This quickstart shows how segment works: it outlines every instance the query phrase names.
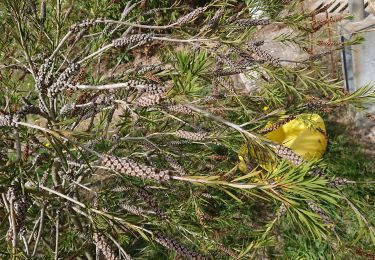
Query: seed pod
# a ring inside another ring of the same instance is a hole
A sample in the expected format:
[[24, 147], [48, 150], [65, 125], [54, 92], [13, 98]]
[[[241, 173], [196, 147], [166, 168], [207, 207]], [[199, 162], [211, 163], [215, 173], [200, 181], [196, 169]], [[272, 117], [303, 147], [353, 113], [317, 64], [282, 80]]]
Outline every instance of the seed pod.
[[285, 159], [291, 163], [295, 165], [299, 165], [303, 163], [304, 161], [304, 159], [292, 150], [284, 146], [280, 145], [272, 145], [271, 147], [273, 148], [276, 154]]
[[121, 82], [120, 87], [122, 89], [128, 90], [133, 88], [137, 89], [141, 89], [145, 87], [145, 85], [147, 85], [144, 81], [134, 80], [129, 80], [125, 82]]
[[167, 110], [173, 112], [189, 115], [193, 115], [193, 111], [189, 108], [185, 106], [180, 104], [175, 104], [177, 105], [170, 105], [166, 107]]
[[160, 72], [162, 69], [160, 65], [156, 65], [152, 64], [150, 65], [142, 66], [138, 66], [133, 70], [138, 74], [145, 74], [143, 73], [154, 71], [154, 73]]
[[66, 112], [60, 116], [66, 115], [64, 114], [67, 113], [73, 116], [75, 116], [80, 115], [82, 120], [89, 118], [100, 110], [95, 102], [95, 101], [97, 97], [95, 97], [91, 102], [84, 104], [82, 104], [78, 105], [73, 103], [71, 108], [69, 105], [66, 108]]
[[194, 20], [202, 14], [204, 10], [204, 8], [200, 7], [185, 15], [179, 18], [176, 22], [176, 24], [181, 25], [188, 23]]
[[46, 106], [45, 107], [45, 102], [42, 101], [44, 101], [43, 96], [44, 95], [40, 93], [38, 96], [38, 106], [41, 112], [45, 114], [48, 114], [48, 110]]
[[152, 40], [153, 34], [135, 34], [128, 36], [119, 38], [112, 41], [114, 47], [121, 47], [129, 45], [130, 47], [135, 45], [136, 44], [144, 44]]
[[[242, 56], [241, 55], [244, 51], [236, 46], [232, 45], [229, 45], [227, 50], [226, 51], [226, 55], [230, 55], [234, 54], [238, 56]], [[219, 67], [217, 66], [221, 64], [219, 63], [215, 63], [216, 67]]]
[[111, 105], [112, 102], [114, 98], [114, 96], [112, 95], [101, 94], [101, 95], [96, 96], [95, 100], [93, 100], [93, 104], [96, 106], [106, 106]]
[[[4, 148], [1, 148], [0, 151], [0, 164], [1, 166], [6, 164], [8, 160], [7, 152], [2, 149]], [[1, 172], [0, 176], [4, 173], [2, 172]]]
[[318, 40], [317, 43], [318, 45], [331, 46], [335, 46], [342, 45], [342, 43], [337, 41], [326, 41]]
[[161, 84], [162, 82], [159, 77], [158, 77], [155, 75], [151, 73], [145, 73], [144, 77], [148, 80], [154, 82], [158, 84]]
[[330, 23], [334, 23], [342, 20], [346, 17], [344, 15], [332, 17], [322, 20], [316, 21], [318, 20], [313, 20], [312, 25], [312, 30], [315, 31], [319, 30], [321, 28], [325, 25]]
[[285, 203], [282, 203], [278, 210], [276, 214], [278, 217], [281, 217], [285, 215], [287, 211], [287, 209], [285, 205]]
[[134, 206], [126, 204], [121, 204], [120, 207], [125, 210], [131, 213], [132, 214], [140, 216], [144, 215], [146, 213], [151, 213], [139, 207]]
[[123, 83], [126, 87], [127, 89], [132, 88], [134, 88], [138, 90], [142, 90], [147, 87], [151, 85], [155, 85], [153, 84], [149, 84], [144, 81], [136, 80], [130, 80], [128, 81]]
[[229, 45], [228, 48], [227, 53], [230, 54], [235, 54], [240, 58], [242, 59], [237, 62], [237, 66], [243, 70], [247, 69], [249, 67], [255, 63], [255, 59], [250, 55], [250, 53], [241, 49], [236, 46]]
[[308, 172], [308, 174], [312, 175], [313, 176], [325, 177], [326, 175], [326, 173], [320, 169], [315, 169], [313, 170]]
[[143, 96], [137, 99], [136, 104], [139, 107], [148, 107], [160, 104], [164, 98], [165, 97], [164, 94], [153, 94], [155, 95], [151, 95]]
[[197, 208], [195, 212], [200, 225], [205, 226], [206, 226], [207, 221], [211, 220], [212, 218], [211, 216], [206, 214], [199, 208]]
[[247, 45], [248, 49], [256, 54], [259, 58], [264, 60], [268, 62], [274, 66], [277, 67], [281, 66], [280, 65], [280, 60], [277, 58], [275, 58], [268, 53], [263, 50], [253, 43], [251, 42], [249, 43], [247, 43]]
[[252, 43], [256, 46], [261, 46], [266, 42], [263, 40], [258, 40], [260, 41], [255, 41]]
[[7, 241], [12, 241], [13, 239], [13, 229], [11, 228], [9, 228], [6, 234], [5, 239]]
[[216, 95], [211, 95], [201, 100], [202, 103], [208, 103], [216, 101], [220, 98], [222, 98], [226, 96], [223, 94], [218, 94]]
[[265, 134], [273, 131], [284, 125], [289, 122], [295, 119], [296, 117], [292, 115], [289, 115], [283, 119], [267, 127], [266, 127], [262, 130], [261, 131], [262, 134]]
[[27, 2], [27, 9], [28, 7], [27, 11], [32, 13], [35, 17], [37, 17], [37, 13], [36, 4], [34, 1], [30, 1], [31, 0], [27, 1], [24, 2]]
[[204, 140], [207, 136], [207, 133], [205, 132], [192, 132], [181, 130], [179, 130], [175, 132], [175, 134], [177, 137], [189, 140], [196, 141], [200, 141]]
[[217, 77], [217, 80], [220, 84], [221, 85], [231, 92], [231, 93], [235, 93], [235, 90], [233, 82], [231, 80], [227, 80], [223, 77]]
[[29, 142], [30, 141], [26, 141], [26, 144], [24, 149], [22, 153], [22, 161], [25, 161], [25, 163], [28, 159], [31, 151], [30, 152], [31, 148]]
[[336, 187], [340, 186], [345, 185], [349, 182], [348, 181], [346, 178], [339, 177], [335, 177], [330, 183], [331, 188], [332, 187]]
[[237, 26], [238, 26], [242, 28], [252, 26], [262, 25], [266, 25], [270, 24], [270, 22], [269, 20], [261, 19], [241, 19], [234, 22]]
[[170, 155], [166, 155], [165, 158], [169, 165], [181, 175], [181, 176], [186, 175], [186, 173], [182, 166], [171, 156]]
[[213, 74], [217, 77], [221, 77], [226, 76], [236, 75], [241, 73], [245, 71], [247, 69], [244, 69], [240, 71], [236, 69], [229, 68], [227, 69], [218, 69], [214, 71], [213, 70]]
[[21, 195], [19, 195], [15, 201], [14, 204], [14, 211], [18, 226], [20, 227], [23, 226], [23, 223], [26, 217], [27, 207], [28, 206], [27, 199], [25, 196]]
[[306, 108], [311, 111], [324, 111], [326, 107], [326, 103], [324, 101], [314, 98], [306, 104]]
[[54, 84], [51, 85], [48, 89], [48, 95], [53, 98], [54, 98], [62, 91], [68, 88], [74, 88], [74, 86], [69, 84], [70, 80], [69, 80], [71, 77], [77, 75], [80, 70], [80, 65], [77, 63], [71, 63], [59, 76]]
[[200, 125], [194, 125], [192, 126], [194, 129], [195, 130], [199, 132], [205, 132], [205, 129]]
[[216, 27], [224, 12], [225, 11], [221, 8], [222, 9], [217, 10], [214, 15], [208, 22], [207, 24], [207, 28], [211, 29]]
[[92, 239], [93, 237], [93, 242], [102, 253], [104, 257], [108, 260], [118, 260], [120, 259], [115, 252], [115, 250], [109, 245], [108, 244], [106, 240], [103, 236], [96, 233], [94, 233]]
[[116, 143], [120, 141], [121, 137], [117, 134], [116, 133], [112, 135], [109, 139], [110, 140], [114, 143]]
[[200, 254], [189, 249], [184, 245], [177, 241], [178, 240], [171, 239], [159, 232], [155, 232], [155, 240], [160, 244], [168, 249], [175, 251], [176, 253], [189, 259], [198, 260], [203, 260], [207, 259], [206, 257]]
[[131, 176], [138, 177], [144, 179], [152, 179], [158, 181], [165, 181], [169, 180], [171, 176], [170, 176], [168, 171], [161, 171], [158, 169], [153, 167], [140, 164], [130, 159], [126, 158], [120, 158], [112, 156], [105, 156], [102, 160], [102, 165], [112, 170]]
[[162, 95], [166, 93], [167, 91], [167, 89], [163, 87], [161, 87], [155, 84], [144, 84], [141, 89], [139, 86], [137, 87], [141, 92], [146, 93], [150, 95]]
[[69, 171], [64, 172], [66, 171], [58, 171], [58, 174], [61, 179], [68, 181], [71, 181], [69, 182], [73, 181], [74, 177], [73, 173], [72, 172], [72, 171], [67, 170]]
[[229, 248], [225, 247], [224, 245], [220, 243], [216, 243], [216, 245], [217, 249], [231, 257], [231, 259], [238, 259], [238, 256], [234, 251]]
[[83, 29], [87, 29], [91, 27], [96, 25], [97, 24], [102, 23], [104, 22], [104, 18], [93, 18], [95, 19], [90, 19], [84, 20], [80, 23], [75, 24], [71, 26], [69, 30], [73, 33], [76, 33], [82, 30]]
[[47, 181], [50, 174], [50, 171], [45, 171], [40, 180], [39, 186], [40, 185], [44, 186]]
[[211, 199], [213, 198], [213, 196], [207, 192], [204, 192], [200, 193], [200, 195], [206, 198]]
[[237, 19], [241, 14], [241, 12], [236, 12], [226, 20], [227, 23], [231, 23]]
[[62, 117], [70, 115], [76, 108], [75, 105], [77, 104], [73, 103], [71, 104], [66, 104], [61, 108], [59, 112], [59, 116]]
[[[137, 142], [137, 144], [146, 149], [148, 152], [153, 151], [157, 148], [156, 146], [148, 141], [144, 140], [141, 140]], [[157, 150], [156, 152], [158, 152]]]
[[210, 157], [214, 160], [219, 161], [223, 161], [228, 159], [228, 156], [226, 155], [213, 155]]
[[13, 228], [9, 227], [6, 238], [12, 240], [14, 235], [18, 235], [20, 231], [23, 228], [26, 217], [27, 210], [28, 206], [27, 198], [21, 193], [21, 190], [18, 184], [12, 184], [8, 189], [6, 196], [8, 201], [13, 204], [13, 209], [16, 223], [14, 223], [16, 230], [16, 234], [13, 233]]
[[224, 55], [217, 55], [216, 57], [218, 61], [227, 65], [233, 71], [239, 73], [243, 72], [244, 68], [238, 64], [234, 62], [228, 57]]
[[59, 82], [55, 82], [57, 83], [51, 86], [54, 88], [48, 89], [48, 93], [47, 95], [51, 98], [56, 98], [58, 94], [65, 90], [68, 90], [73, 91], [77, 90], [77, 89], [76, 85], [72, 84], [71, 84], [67, 82], [57, 81]]
[[215, 96], [219, 94], [218, 83], [218, 79], [217, 81], [216, 77], [214, 77], [211, 82], [211, 90], [210, 92], [211, 96]]
[[148, 193], [146, 189], [142, 188], [141, 188], [139, 189], [138, 189], [137, 193], [136, 193], [138, 197], [142, 199], [148, 206], [151, 210], [155, 212], [157, 216], [161, 219], [165, 219], [166, 217], [166, 215], [163, 209], [159, 207], [159, 206], [156, 200]]
[[125, 186], [122, 186], [114, 188], [110, 191], [115, 192], [123, 192], [132, 190], [132, 188]]
[[49, 83], [49, 77], [47, 77], [47, 74], [52, 65], [52, 60], [48, 58], [47, 57], [44, 61], [44, 63], [40, 66], [37, 77], [36, 84], [36, 88], [40, 91], [42, 91], [44, 87], [46, 87]]
[[0, 127], [16, 127], [17, 125], [16, 121], [14, 117], [10, 115], [0, 115]]
[[166, 8], [153, 8], [155, 9], [151, 9], [143, 13], [142, 16], [144, 15], [145, 16], [154, 14], [163, 10], [164, 9]]
[[46, 17], [46, 1], [44, 0], [42, 0], [40, 7], [40, 19], [42, 22], [43, 23], [45, 21]]
[[189, 140], [179, 140], [177, 141], [171, 141], [166, 143], [167, 146], [178, 146], [187, 144], [191, 144], [191, 141]]
[[212, 199], [214, 197], [206, 191], [204, 190], [199, 190], [197, 191], [193, 191], [193, 193], [195, 196], [201, 198], [199, 197], [204, 197], [208, 199]]
[[307, 201], [307, 203], [310, 209], [314, 212], [320, 216], [325, 224], [332, 224], [332, 222], [325, 212], [324, 212], [322, 208], [312, 201]]

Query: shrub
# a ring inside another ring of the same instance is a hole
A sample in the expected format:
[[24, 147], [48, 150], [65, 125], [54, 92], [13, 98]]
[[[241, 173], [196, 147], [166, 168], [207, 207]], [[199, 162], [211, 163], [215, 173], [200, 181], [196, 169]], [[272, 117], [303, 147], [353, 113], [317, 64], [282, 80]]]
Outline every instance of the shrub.
[[[278, 254], [274, 246], [280, 242], [275, 234], [283, 222], [312, 238], [333, 240], [332, 251], [337, 250], [340, 237], [345, 237], [338, 224], [340, 218], [334, 214], [336, 208], [349, 206], [358, 217], [358, 222], [366, 228], [364, 244], [374, 241], [374, 230], [366, 217], [344, 193], [341, 186], [352, 182], [325, 172], [321, 162], [307, 162], [291, 150], [271, 142], [261, 135], [268, 122], [276, 122], [275, 128], [295, 118], [303, 118], [302, 113], [326, 113], [346, 104], [360, 105], [375, 97], [368, 86], [352, 94], [345, 93], [340, 82], [331, 80], [317, 60], [323, 53], [297, 61], [283, 60], [269, 53], [254, 37], [263, 25], [282, 24], [295, 29], [295, 33], [268, 40], [297, 44], [304, 50], [312, 13], [300, 13], [293, 2], [286, 7], [285, 1], [244, 1], [212, 1], [188, 11], [178, 4], [168, 7], [168, 0], [155, 9], [155, 1], [136, 3], [116, 1], [64, 1], [46, 2], [5, 0], [1, 4], [1, 28], [3, 35], [0, 39], [1, 76], [0, 155], [1, 230], [0, 255], [9, 258], [75, 258], [102, 254], [106, 259], [137, 258], [163, 259], [178, 255], [191, 259], [247, 258]], [[255, 77], [255, 87], [248, 89], [237, 83], [238, 74]], [[250, 153], [244, 154], [245, 169], [241, 172], [237, 154], [244, 145]], [[257, 166], [263, 159], [276, 167], [269, 172]], [[253, 18], [261, 10], [261, 17]]]

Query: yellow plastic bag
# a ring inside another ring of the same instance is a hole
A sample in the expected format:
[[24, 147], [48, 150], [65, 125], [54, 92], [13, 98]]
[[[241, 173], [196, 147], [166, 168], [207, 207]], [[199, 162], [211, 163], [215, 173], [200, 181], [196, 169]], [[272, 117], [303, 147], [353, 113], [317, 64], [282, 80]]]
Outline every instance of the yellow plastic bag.
[[[302, 114], [297, 118], [264, 135], [268, 139], [278, 144], [280, 144], [293, 150], [297, 154], [301, 156], [306, 160], [314, 160], [322, 158], [326, 150], [327, 146], [326, 128], [323, 119], [317, 114]], [[238, 152], [240, 163], [239, 167], [241, 171], [247, 173], [248, 171], [248, 166], [247, 157], [251, 156], [258, 159], [257, 153], [253, 151], [248, 152], [247, 146], [245, 144]], [[269, 164], [262, 162], [257, 162], [261, 167], [269, 171], [273, 169], [274, 165]]]

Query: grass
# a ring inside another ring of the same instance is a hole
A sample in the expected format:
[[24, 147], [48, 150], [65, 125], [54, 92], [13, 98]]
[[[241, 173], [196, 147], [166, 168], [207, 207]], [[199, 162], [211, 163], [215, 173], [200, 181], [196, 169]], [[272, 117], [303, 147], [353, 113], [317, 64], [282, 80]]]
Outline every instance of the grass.
[[329, 135], [329, 145], [328, 150], [325, 156], [325, 160], [329, 166], [330, 172], [340, 173], [340, 176], [358, 181], [362, 181], [372, 177], [373, 178], [375, 173], [374, 166], [374, 155], [369, 154], [369, 151], [375, 151], [372, 145], [370, 144], [358, 134], [356, 134], [357, 130], [353, 125], [341, 123], [334, 121], [328, 121], [327, 126], [327, 131]]
[[[374, 248], [370, 241], [363, 238], [364, 232], [368, 232], [366, 228], [360, 226], [357, 221], [354, 212], [345, 208], [341, 208], [337, 207], [335, 214], [339, 224], [336, 231], [339, 235], [346, 233], [346, 237], [338, 243], [327, 243], [327, 241], [317, 240], [309, 236], [295, 233], [295, 229], [286, 223], [282, 226], [285, 232], [284, 239], [283, 255], [287, 259], [347, 259], [351, 256], [352, 259], [375, 259]], [[358, 134], [358, 129], [351, 123], [341, 123], [337, 121], [338, 114], [336, 118], [326, 120], [327, 132], [329, 136], [329, 142], [327, 151], [324, 156], [323, 161], [327, 166], [328, 172], [337, 177], [343, 177], [358, 182], [374, 181], [375, 177], [375, 173], [374, 166], [375, 162], [373, 153], [374, 149], [373, 144], [368, 143], [365, 139]], [[345, 187], [343, 191], [347, 196], [357, 203], [370, 223], [375, 223], [375, 189], [373, 184], [352, 184]]]

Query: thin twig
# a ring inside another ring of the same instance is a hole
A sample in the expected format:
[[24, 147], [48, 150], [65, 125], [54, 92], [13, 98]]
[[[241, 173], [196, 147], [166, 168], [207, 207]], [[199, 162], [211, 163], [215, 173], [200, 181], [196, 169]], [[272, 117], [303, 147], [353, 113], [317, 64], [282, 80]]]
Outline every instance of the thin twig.
[[48, 58], [52, 60], [57, 53], [63, 45], [66, 40], [72, 35], [72, 33], [70, 30], [61, 40], [57, 46], [54, 51], [50, 56], [50, 57]]
[[153, 36], [152, 39], [157, 40], [173, 42], [185, 43], [198, 42], [206, 41], [210, 41], [210, 39], [201, 38], [195, 39], [177, 39], [173, 38], [161, 37]]
[[[152, 234], [152, 232], [148, 230], [138, 226], [136, 226], [128, 222], [121, 218], [113, 216], [108, 213], [98, 210], [94, 208], [88, 208], [85, 204], [74, 199], [58, 191], [56, 191], [44, 186], [39, 186], [40, 189], [45, 190], [60, 197], [70, 201], [77, 205], [90, 211], [97, 214], [102, 215], [110, 219], [119, 221], [125, 224], [134, 229], [141, 229], [141, 230], [146, 232]], [[80, 214], [87, 214], [82, 211], [81, 210]]]
[[16, 148], [16, 160], [18, 163], [21, 159], [21, 144], [19, 132], [18, 128], [16, 128], [14, 132], [15, 132]]
[[93, 53], [87, 56], [81, 60], [76, 63], [81, 64], [90, 59], [100, 54], [113, 47], [114, 46], [113, 43], [109, 43], [111, 44], [106, 45]]
[[12, 230], [12, 252], [13, 258], [16, 254], [17, 238], [16, 217], [15, 219], [14, 209], [14, 200], [12, 197], [9, 202], [10, 210], [10, 223]]
[[115, 238], [113, 238], [109, 233], [108, 236], [112, 241], [118, 248], [121, 252], [125, 258], [126, 260], [130, 260], [132, 259], [126, 252], [122, 247], [119, 242], [117, 242]]
[[214, 119], [214, 120], [222, 123], [234, 129], [248, 137], [256, 140], [260, 140], [260, 137], [245, 130], [238, 125], [228, 121], [220, 117], [213, 115], [210, 113], [202, 109], [197, 107], [190, 104], [183, 104], [194, 111], [199, 113], [208, 118]]
[[110, 23], [114, 24], [118, 24], [123, 25], [130, 26], [138, 28], [151, 29], [168, 29], [173, 27], [179, 24], [177, 23], [175, 23], [168, 25], [163, 26], [147, 25], [138, 24], [126, 22], [113, 20], [106, 19], [104, 20], [97, 20], [96, 22]]
[[29, 255], [29, 249], [28, 244], [24, 235], [22, 235], [22, 239], [25, 249], [26, 254]]
[[44, 225], [44, 219], [45, 209], [44, 205], [41, 209], [40, 217], [40, 221], [37, 237], [34, 247], [34, 249], [32, 255], [31, 255], [32, 257], [35, 256], [39, 242], [40, 240]]
[[201, 176], [190, 176], [186, 177], [178, 176], [171, 176], [171, 178], [176, 180], [185, 181], [196, 183], [203, 183], [215, 185], [219, 185], [228, 186], [236, 188], [245, 189], [251, 189], [260, 187], [265, 188], [270, 187], [270, 188], [275, 186], [273, 185], [269, 185], [249, 184], [245, 184], [233, 183], [222, 181], [213, 181], [205, 179], [198, 179], [196, 178]]
[[40, 223], [40, 216], [37, 221], [35, 223], [31, 233], [30, 234], [29, 238], [27, 242], [28, 245], [30, 245], [32, 238], [33, 240], [34, 234], [37, 228], [39, 223]]
[[56, 229], [55, 233], [56, 231], [55, 238], [55, 244], [54, 259], [57, 260], [58, 258], [58, 253], [59, 237], [59, 212], [57, 212], [56, 217]]
[[122, 83], [118, 83], [103, 85], [77, 85], [76, 88], [84, 90], [105, 90], [116, 89], [125, 88], [129, 88], [129, 84], [126, 82]]

